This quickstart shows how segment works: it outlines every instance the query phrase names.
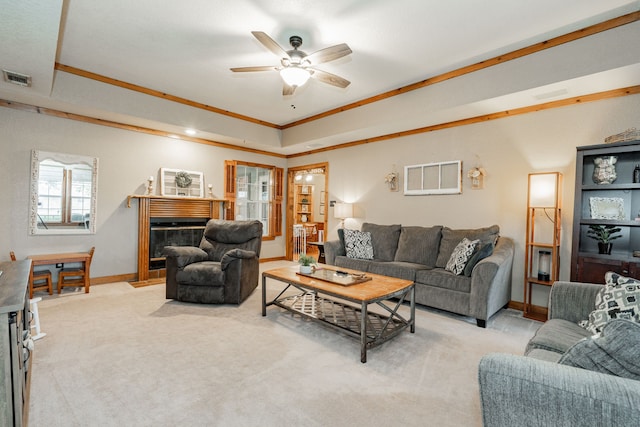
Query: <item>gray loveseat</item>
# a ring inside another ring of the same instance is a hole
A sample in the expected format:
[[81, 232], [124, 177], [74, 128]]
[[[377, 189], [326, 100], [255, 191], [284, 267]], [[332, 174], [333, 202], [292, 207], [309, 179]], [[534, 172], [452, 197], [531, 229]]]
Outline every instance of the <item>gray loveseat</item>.
[[[549, 320], [542, 325], [527, 345], [524, 356], [504, 354], [490, 354], [483, 357], [479, 365], [479, 384], [484, 426], [633, 426], [640, 426], [640, 380], [585, 369], [602, 362], [608, 372], [624, 368], [624, 362], [619, 366], [615, 356], [625, 352], [624, 347], [640, 355], [640, 326], [627, 320], [610, 320], [602, 331], [602, 338], [607, 337], [609, 349], [608, 353], [599, 348], [607, 348], [595, 340], [582, 340], [593, 334], [578, 325], [580, 321], [587, 319], [595, 306], [596, 296], [602, 285], [567, 282], [555, 282], [551, 290], [549, 304]], [[581, 352], [579, 364], [572, 362], [576, 357], [576, 350]], [[638, 361], [635, 366], [637, 376]]]
[[[415, 281], [415, 295], [416, 303], [476, 318], [478, 326], [485, 327], [488, 319], [509, 302], [511, 293], [511, 280], [514, 245], [512, 238], [499, 237], [499, 226], [494, 226], [480, 229], [456, 230], [440, 226], [427, 227], [392, 225], [379, 225], [365, 222], [362, 226], [362, 232], [370, 232], [373, 249], [373, 260], [347, 257], [343, 239], [328, 241], [324, 244], [326, 264]], [[470, 239], [480, 239], [485, 245], [494, 245], [492, 254], [472, 265], [468, 263], [465, 274], [456, 275], [444, 269], [454, 249], [464, 236]]]

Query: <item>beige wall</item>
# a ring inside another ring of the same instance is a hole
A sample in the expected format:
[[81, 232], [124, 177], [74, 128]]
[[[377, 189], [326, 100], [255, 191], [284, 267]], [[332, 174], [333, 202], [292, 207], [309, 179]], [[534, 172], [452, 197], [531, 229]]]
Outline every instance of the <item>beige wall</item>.
[[[512, 299], [522, 301], [522, 293], [527, 173], [541, 171], [561, 171], [565, 176], [562, 242], [561, 279], [568, 279], [575, 166], [575, 146], [600, 144], [605, 137], [640, 125], [640, 96], [636, 95], [547, 111], [312, 155], [288, 160], [104, 127], [4, 108], [0, 109], [1, 148], [0, 165], [1, 192], [0, 259], [8, 259], [8, 251], [13, 250], [21, 257], [31, 254], [97, 248], [91, 275], [98, 277], [136, 272], [137, 242], [137, 208], [126, 209], [127, 194], [144, 194], [146, 177], [157, 174], [160, 167], [203, 171], [206, 183], [213, 183], [215, 196], [222, 197], [223, 160], [234, 159], [275, 165], [281, 167], [329, 161], [329, 199], [357, 203], [359, 218], [347, 221], [347, 227], [357, 228], [365, 221], [383, 224], [427, 225], [440, 224], [455, 228], [479, 227], [499, 223], [503, 235], [511, 237], [516, 241]], [[99, 157], [99, 170], [97, 234], [88, 236], [29, 236], [27, 231], [29, 159], [31, 149], [65, 152]], [[465, 178], [462, 195], [430, 196], [403, 196], [402, 191], [389, 193], [383, 178], [395, 165], [404, 183], [403, 166], [445, 160], [463, 160], [463, 176], [470, 167], [483, 166], [488, 172], [483, 190], [471, 190], [469, 180]], [[263, 257], [279, 257], [285, 254], [284, 238], [264, 242]], [[329, 208], [328, 239], [335, 238], [338, 224]], [[533, 302], [544, 304], [545, 295], [539, 292]]]
[[[0, 207], [0, 259], [7, 260], [9, 251], [13, 249], [20, 258], [31, 254], [66, 251], [87, 250], [92, 246], [97, 246], [92, 268], [92, 277], [99, 277], [133, 273], [137, 271], [137, 202], [132, 202], [132, 208], [126, 208], [127, 195], [145, 193], [146, 180], [151, 175], [156, 176], [156, 195], [158, 193], [159, 168], [164, 167], [204, 172], [205, 184], [213, 183], [214, 196], [222, 198], [224, 160], [234, 159], [286, 167], [286, 159], [221, 148], [117, 129], [4, 108], [0, 108], [0, 176], [2, 200]], [[87, 155], [99, 157], [97, 231], [96, 235], [76, 236], [28, 236], [30, 154], [32, 149]], [[263, 242], [262, 257], [278, 257], [283, 255], [285, 246], [284, 239], [280, 238]]]
[[[564, 206], [562, 218], [561, 279], [569, 280], [576, 146], [604, 143], [605, 137], [640, 125], [640, 95], [556, 109], [387, 141], [317, 154], [304, 158], [289, 159], [290, 166], [326, 161], [330, 163], [329, 199], [356, 203], [360, 217], [346, 222], [347, 228], [358, 228], [363, 221], [382, 224], [427, 225], [441, 224], [453, 228], [471, 228], [498, 224], [501, 228], [501, 234], [513, 238], [516, 244], [513, 277], [512, 299], [522, 301], [523, 292], [527, 178], [529, 173], [543, 171], [561, 171], [564, 176]], [[404, 166], [446, 160], [463, 160], [463, 191], [462, 195], [404, 196], [401, 192], [389, 192], [383, 178], [395, 166], [401, 173], [401, 185], [404, 184]], [[467, 169], [480, 165], [487, 170], [484, 190], [472, 190], [466, 175]], [[338, 224], [329, 208], [328, 239], [336, 239]], [[545, 305], [546, 294], [535, 289], [534, 303]]]

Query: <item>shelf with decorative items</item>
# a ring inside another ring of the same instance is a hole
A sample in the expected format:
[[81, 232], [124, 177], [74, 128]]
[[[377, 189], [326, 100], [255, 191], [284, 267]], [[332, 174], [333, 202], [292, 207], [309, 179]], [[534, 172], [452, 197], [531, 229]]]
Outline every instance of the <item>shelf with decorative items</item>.
[[525, 249], [525, 267], [523, 317], [546, 322], [548, 308], [535, 306], [532, 302], [534, 284], [549, 287], [559, 278], [560, 258], [560, 249], [562, 185], [562, 174], [558, 172], [550, 172], [546, 173], [535, 173], [529, 174], [528, 181], [527, 216], [527, 231]]
[[626, 276], [640, 278], [640, 140], [577, 147], [575, 196], [571, 264], [571, 281], [604, 283], [604, 276], [607, 271], [613, 271]]
[[313, 194], [314, 186], [310, 184], [296, 184], [295, 191], [295, 223], [306, 223], [313, 222]]

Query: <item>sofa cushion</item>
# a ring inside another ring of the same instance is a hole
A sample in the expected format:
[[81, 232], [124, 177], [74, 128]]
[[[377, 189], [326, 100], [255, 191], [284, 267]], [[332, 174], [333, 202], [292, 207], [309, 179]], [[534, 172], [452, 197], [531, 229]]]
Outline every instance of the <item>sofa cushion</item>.
[[415, 281], [416, 273], [419, 270], [427, 268], [421, 264], [402, 262], [397, 262], [373, 262], [369, 264], [368, 272], [397, 278], [407, 280]]
[[606, 323], [612, 319], [627, 319], [636, 322], [640, 322], [640, 281], [631, 278], [625, 277], [613, 272], [607, 272], [605, 275], [605, 286], [598, 292], [595, 302], [595, 309], [589, 315], [588, 319], [579, 323], [593, 334], [600, 332]]
[[562, 354], [557, 352], [537, 348], [530, 351], [526, 356], [531, 358], [556, 363], [562, 358]]
[[556, 352], [562, 354], [564, 353], [577, 342], [584, 338], [591, 336], [590, 332], [575, 323], [562, 319], [550, 319], [539, 328], [533, 338], [529, 341], [525, 350], [525, 355], [529, 355], [532, 350], [537, 348]]
[[563, 355], [558, 363], [566, 365], [637, 380], [640, 380], [640, 359], [637, 352], [640, 347], [640, 324], [620, 319], [613, 319], [604, 326], [600, 335], [592, 338], [586, 338], [578, 342]]
[[449, 271], [456, 275], [461, 275], [464, 271], [467, 262], [473, 254], [480, 241], [478, 240], [470, 240], [465, 237], [461, 241], [454, 249], [446, 265], [445, 270]]
[[415, 226], [403, 226], [400, 233], [397, 250], [395, 254], [394, 261], [422, 264], [430, 268], [434, 268], [436, 261], [440, 243], [442, 226], [425, 227]]
[[492, 225], [494, 226], [476, 229], [463, 229], [455, 230], [447, 227], [443, 227], [442, 232], [442, 237], [436, 262], [436, 267], [444, 268], [449, 260], [454, 249], [461, 240], [465, 237], [471, 240], [480, 240], [482, 244], [491, 243], [495, 243], [499, 235], [499, 225]]
[[368, 272], [370, 265], [374, 263], [374, 261], [352, 258], [345, 256], [336, 256], [335, 261], [335, 266], [340, 267], [347, 268], [364, 272]]
[[379, 225], [371, 223], [363, 223], [362, 227], [362, 231], [371, 233], [371, 239], [374, 250], [374, 259], [381, 261], [394, 261], [395, 256], [401, 231], [401, 225]]
[[436, 268], [434, 269], [422, 270], [416, 271], [416, 277], [415, 282], [437, 288], [441, 288], [465, 293], [469, 293], [471, 288], [471, 278], [460, 275], [456, 275], [443, 269]]
[[347, 257], [351, 258], [372, 260], [374, 257], [374, 253], [371, 238], [371, 233], [356, 230], [344, 229], [345, 248]]
[[463, 274], [468, 277], [470, 277], [475, 266], [479, 262], [485, 258], [489, 257], [493, 252], [495, 245], [492, 243], [482, 244], [478, 249], [477, 247], [476, 250], [469, 260], [465, 266]]

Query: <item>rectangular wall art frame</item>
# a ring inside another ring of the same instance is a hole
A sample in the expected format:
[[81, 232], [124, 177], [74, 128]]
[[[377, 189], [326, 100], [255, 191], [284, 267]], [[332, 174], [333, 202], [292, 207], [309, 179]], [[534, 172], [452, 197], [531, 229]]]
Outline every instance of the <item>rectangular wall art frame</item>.
[[204, 198], [204, 187], [203, 172], [188, 171], [177, 169], [161, 168], [161, 195], [164, 196], [189, 197], [195, 197]]
[[404, 195], [427, 195], [450, 194], [462, 194], [462, 161], [446, 161], [424, 164], [405, 166]]

